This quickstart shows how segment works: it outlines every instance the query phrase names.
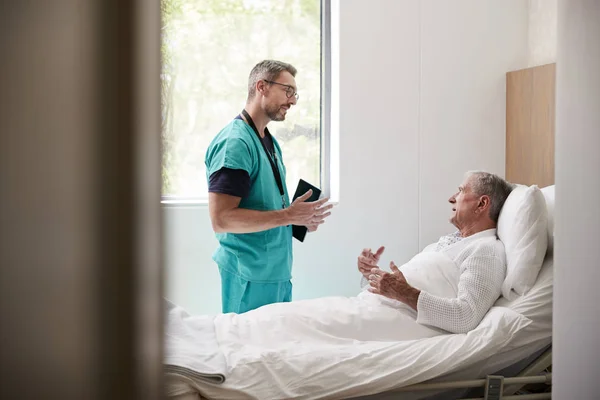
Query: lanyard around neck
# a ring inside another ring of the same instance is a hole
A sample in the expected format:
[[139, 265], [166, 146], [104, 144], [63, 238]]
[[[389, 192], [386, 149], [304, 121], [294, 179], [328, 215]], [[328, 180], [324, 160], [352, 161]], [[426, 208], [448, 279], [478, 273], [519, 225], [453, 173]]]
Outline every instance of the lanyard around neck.
[[[281, 196], [283, 199], [284, 193], [283, 184], [279, 170], [276, 164], [273, 160], [266, 146], [259, 133], [257, 128], [252, 119], [248, 113], [244, 108], [242, 111], [242, 113], [246, 119], [246, 120], [257, 136], [266, 154], [273, 171], [274, 176]], [[275, 153], [275, 147], [274, 150]]]

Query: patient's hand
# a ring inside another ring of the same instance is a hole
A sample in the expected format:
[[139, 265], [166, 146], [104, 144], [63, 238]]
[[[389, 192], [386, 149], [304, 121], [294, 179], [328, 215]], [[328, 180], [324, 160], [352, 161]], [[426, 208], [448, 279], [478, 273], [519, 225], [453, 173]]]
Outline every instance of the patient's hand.
[[371, 251], [371, 249], [364, 249], [359, 256], [357, 261], [359, 272], [367, 279], [368, 279], [372, 269], [375, 268], [379, 268], [377, 264], [378, 264], [380, 258], [386, 247], [382, 246], [376, 251], [375, 255]]
[[413, 309], [417, 310], [417, 304], [420, 290], [416, 289], [409, 285], [403, 274], [392, 261], [390, 264], [391, 274], [378, 268], [372, 268], [368, 277], [370, 285], [369, 291], [373, 293], [382, 295], [389, 298], [400, 301], [412, 307]]

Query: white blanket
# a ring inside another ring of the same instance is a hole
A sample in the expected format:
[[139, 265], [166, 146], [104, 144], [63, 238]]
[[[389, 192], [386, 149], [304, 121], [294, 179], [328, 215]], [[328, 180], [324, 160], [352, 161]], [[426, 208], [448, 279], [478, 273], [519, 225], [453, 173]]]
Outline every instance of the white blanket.
[[[466, 334], [450, 334], [417, 324], [415, 311], [398, 302], [363, 291], [357, 298], [332, 297], [270, 305], [242, 314], [225, 314], [214, 317], [182, 317], [182, 311], [176, 308], [170, 311], [165, 363], [185, 369], [183, 373], [172, 368], [169, 373], [185, 376], [188, 383], [208, 398], [255, 398], [259, 399], [320, 398], [339, 398], [371, 394], [433, 378], [488, 357], [509, 343], [514, 334], [529, 324], [528, 319], [503, 307], [494, 307], [476, 329]], [[458, 268], [446, 255], [428, 252], [419, 254], [401, 268], [410, 284], [440, 296], [455, 296]], [[187, 371], [221, 374], [225, 377], [224, 383], [207, 382], [184, 372]], [[219, 343], [212, 349], [207, 343]]]

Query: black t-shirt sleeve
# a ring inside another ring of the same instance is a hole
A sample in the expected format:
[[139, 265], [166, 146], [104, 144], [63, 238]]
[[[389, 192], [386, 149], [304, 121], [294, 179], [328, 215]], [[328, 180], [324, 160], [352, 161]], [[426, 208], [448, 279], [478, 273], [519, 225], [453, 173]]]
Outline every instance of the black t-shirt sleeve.
[[232, 169], [224, 167], [210, 175], [209, 180], [209, 192], [226, 194], [242, 198], [247, 197], [250, 191], [250, 177], [247, 171], [240, 169]]

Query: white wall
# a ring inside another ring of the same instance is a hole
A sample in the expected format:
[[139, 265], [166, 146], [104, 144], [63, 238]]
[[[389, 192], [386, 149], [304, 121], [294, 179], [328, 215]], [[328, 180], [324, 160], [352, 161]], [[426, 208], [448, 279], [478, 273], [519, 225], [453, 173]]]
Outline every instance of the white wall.
[[598, 228], [600, 224], [600, 210], [597, 203], [600, 198], [600, 159], [598, 155], [600, 147], [600, 4], [597, 0], [560, 0], [558, 15], [556, 155], [555, 258], [553, 357], [553, 399], [597, 399], [599, 393], [597, 384], [600, 355], [600, 315], [598, 308], [600, 293], [598, 286], [600, 279], [600, 248], [598, 244]]
[[421, 36], [420, 149], [419, 176], [420, 208], [419, 241], [420, 248], [436, 239], [450, 227], [446, 223], [450, 210], [444, 203], [457, 189], [466, 170], [481, 169], [504, 175], [505, 167], [505, 72], [525, 67], [527, 46], [524, 40], [527, 36], [527, 3], [520, 1], [421, 1]]
[[528, 45], [528, 67], [537, 66], [556, 62], [557, 40], [557, 0], [529, 0]]
[[[528, 3], [520, 0], [498, 1], [465, 0], [448, 2], [439, 0], [370, 0], [342, 0], [340, 7], [340, 202], [325, 225], [301, 244], [295, 242], [294, 299], [333, 295], [355, 295], [360, 280], [356, 267], [356, 257], [363, 247], [388, 246], [382, 261], [386, 266], [392, 258], [397, 263], [403, 263], [426, 245], [454, 228], [448, 223], [450, 211], [447, 201], [468, 169], [483, 169], [503, 175], [505, 159], [505, 73], [527, 66]], [[206, 207], [164, 208], [166, 262], [168, 279], [167, 296], [195, 313], [215, 313], [220, 311], [220, 284], [217, 268], [210, 257], [217, 244], [212, 233]]]

